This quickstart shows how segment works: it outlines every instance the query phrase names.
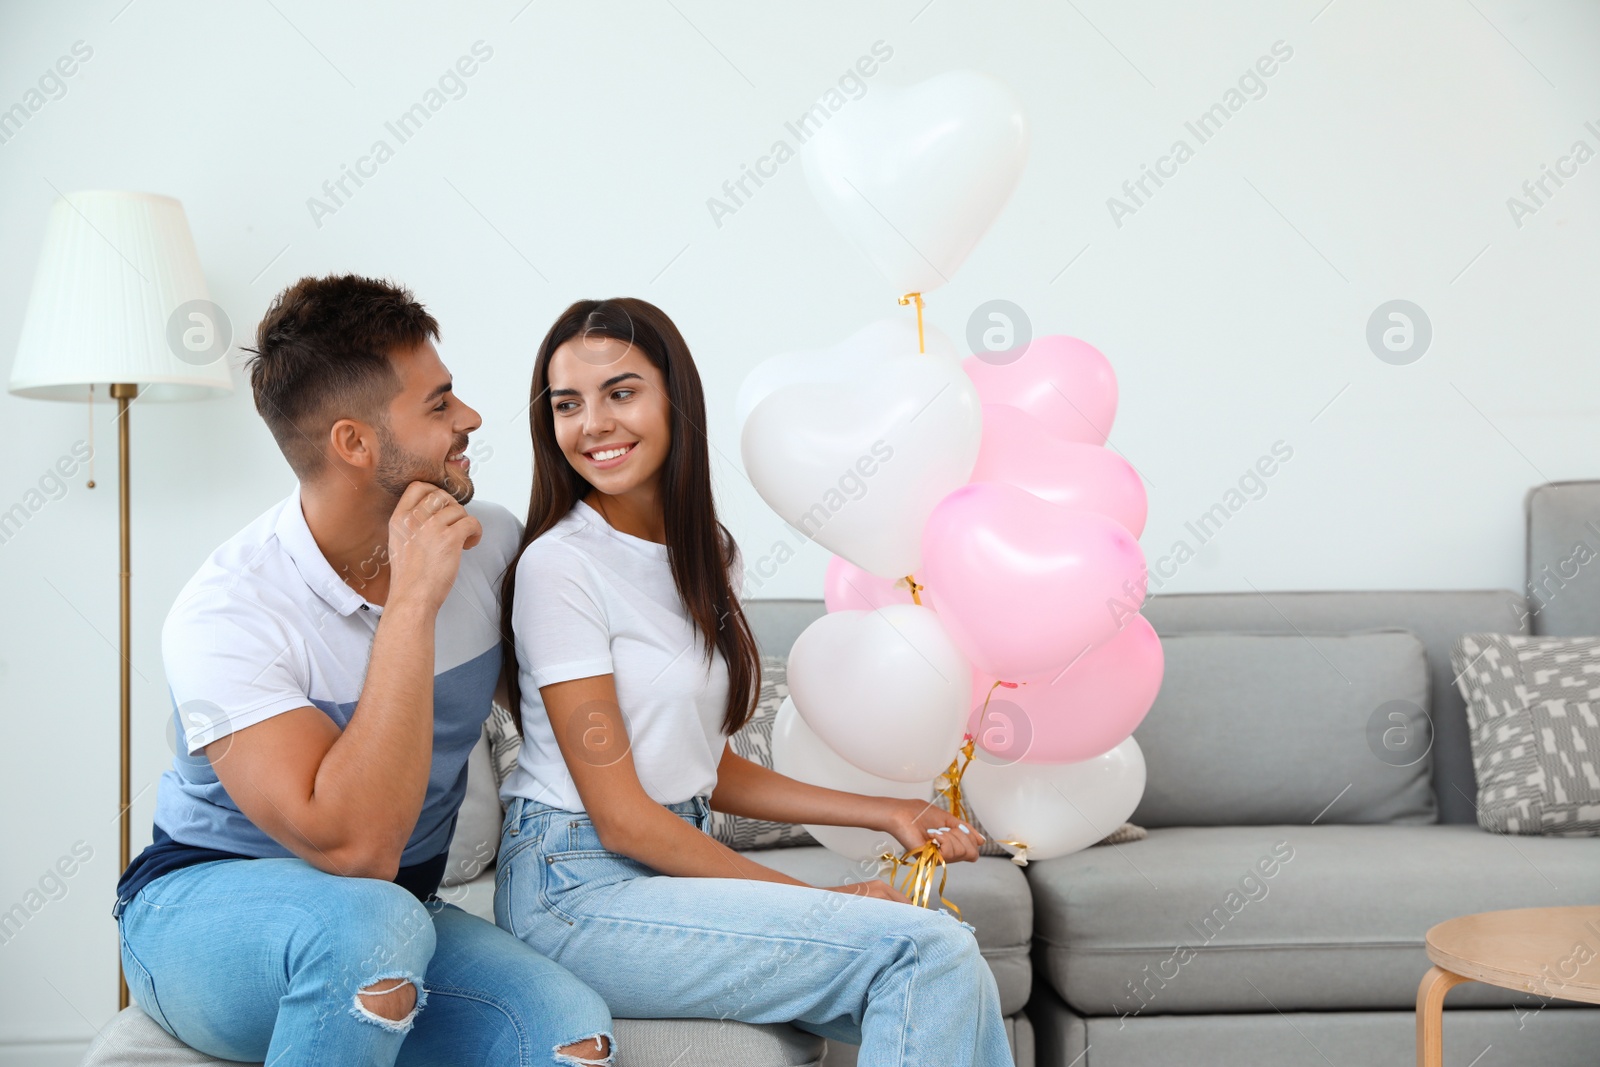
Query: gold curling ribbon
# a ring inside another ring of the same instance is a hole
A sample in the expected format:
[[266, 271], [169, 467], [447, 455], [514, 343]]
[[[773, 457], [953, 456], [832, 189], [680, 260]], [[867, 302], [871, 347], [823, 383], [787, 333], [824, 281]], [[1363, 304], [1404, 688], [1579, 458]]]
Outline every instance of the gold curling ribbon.
[[[944, 896], [947, 868], [941, 851], [932, 840], [899, 856], [887, 851], [880, 856], [880, 873], [887, 873], [889, 883], [906, 895], [912, 904], [925, 908], [934, 894], [933, 875], [938, 874], [937, 898], [959, 918], [960, 908]], [[967, 732], [958, 755], [940, 776], [943, 785], [936, 789], [936, 794], [944, 798], [953, 817], [970, 825], [974, 820], [966, 805], [960, 782], [975, 753], [976, 734]], [[997, 838], [998, 843], [1016, 849], [1011, 861], [1018, 866], [1027, 866], [1028, 847], [1024, 842]], [[999, 687], [1016, 688], [1019, 683], [995, 681], [986, 697], [977, 725], [980, 730], [994, 690]], [[921, 587], [908, 575], [906, 580], [911, 587], [914, 601]]]
[[[968, 734], [966, 742], [962, 750], [965, 761], [950, 787], [952, 811], [955, 805], [960, 804], [959, 779], [972, 757], [975, 743], [975, 734]], [[997, 843], [1008, 846], [1015, 850], [1010, 860], [1017, 866], [1027, 866], [1029, 846], [1024, 842], [1008, 839], [995, 839]], [[1015, 689], [1020, 683], [1000, 681], [996, 680], [986, 696], [977, 727], [980, 731], [991, 698], [995, 689], [1001, 687]], [[971, 823], [971, 815], [963, 805], [961, 818]]]
[[[938, 900], [960, 918], [960, 908], [943, 895], [947, 871], [944, 858], [932, 840], [899, 856], [887, 851], [880, 858], [880, 871], [887, 871], [889, 883], [903, 893], [913, 905], [927, 908], [933, 893], [933, 873], [938, 872]], [[898, 885], [903, 869], [905, 885]]]
[[903, 306], [914, 302], [916, 310], [918, 331], [919, 353], [926, 353], [924, 335], [923, 314], [924, 304], [921, 292], [912, 292], [899, 297], [898, 303]]
[[919, 593], [925, 586], [915, 581], [914, 575], [907, 574], [903, 580], [908, 586], [914, 604], [920, 606], [921, 604]]

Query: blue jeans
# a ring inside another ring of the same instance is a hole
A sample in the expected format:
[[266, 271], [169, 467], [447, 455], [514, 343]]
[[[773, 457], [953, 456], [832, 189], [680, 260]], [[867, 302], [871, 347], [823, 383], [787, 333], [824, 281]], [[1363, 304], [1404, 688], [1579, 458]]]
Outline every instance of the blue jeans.
[[[996, 984], [969, 927], [950, 915], [896, 902], [747, 879], [670, 877], [603, 847], [588, 816], [514, 797], [503, 824], [495, 898], [496, 924], [570, 969], [601, 995], [617, 1018], [726, 1018], [753, 1023], [787, 1022], [821, 1036], [859, 1045], [859, 1067], [1011, 1067], [1013, 1061], [1003, 1025]], [[710, 811], [704, 796], [667, 807], [703, 831]]]
[[[331, 875], [295, 858], [216, 860], [172, 871], [147, 884], [123, 909], [118, 919], [124, 970], [132, 998], [167, 1032], [191, 1047], [216, 1057], [285, 1067], [341, 1065], [572, 1064], [595, 1062], [557, 1055], [555, 1050], [611, 1031], [611, 1019], [602, 999], [565, 969], [483, 920], [433, 896], [425, 906], [405, 888], [379, 879]], [[390, 1021], [370, 1011], [357, 999], [357, 991], [377, 984], [385, 990], [401, 977], [416, 985], [416, 1009], [402, 1021]]]

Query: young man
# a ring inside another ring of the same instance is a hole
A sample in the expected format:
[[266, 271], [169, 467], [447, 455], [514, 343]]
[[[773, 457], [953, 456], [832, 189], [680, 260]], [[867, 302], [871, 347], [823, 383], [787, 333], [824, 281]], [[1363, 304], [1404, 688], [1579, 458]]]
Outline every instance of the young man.
[[465, 451], [480, 416], [456, 396], [435, 348], [437, 322], [406, 290], [364, 277], [304, 278], [277, 296], [258, 330], [250, 374], [255, 403], [300, 482], [298, 488], [214, 552], [181, 593], [162, 630], [164, 664], [183, 750], [160, 779], [152, 844], [123, 872], [116, 907], [124, 969], [134, 1000], [174, 1037], [212, 1056], [274, 1065], [610, 1063], [610, 1019], [604, 1001], [567, 971], [510, 934], [436, 897], [465, 787], [467, 759], [488, 714], [500, 671], [498, 589], [521, 532], [517, 519], [498, 505], [475, 503]]

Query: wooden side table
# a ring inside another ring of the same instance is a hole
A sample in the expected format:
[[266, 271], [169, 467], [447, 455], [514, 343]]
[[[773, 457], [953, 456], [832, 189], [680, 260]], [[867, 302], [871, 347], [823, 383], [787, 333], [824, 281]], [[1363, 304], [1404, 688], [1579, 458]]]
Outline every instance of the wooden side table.
[[1462, 982], [1475, 981], [1547, 997], [1600, 1004], [1600, 905], [1505, 910], [1468, 915], [1438, 923], [1426, 932], [1426, 953], [1434, 964], [1420, 982], [1416, 1003], [1417, 1059], [1419, 1067], [1443, 1067], [1442, 1012], [1445, 993]]

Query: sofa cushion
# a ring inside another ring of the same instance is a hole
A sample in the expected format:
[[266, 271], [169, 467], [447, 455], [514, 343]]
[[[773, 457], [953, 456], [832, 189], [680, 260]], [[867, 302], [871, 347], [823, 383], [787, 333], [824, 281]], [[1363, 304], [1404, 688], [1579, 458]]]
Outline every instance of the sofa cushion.
[[1425, 647], [1428, 661], [1434, 792], [1440, 808], [1439, 822], [1475, 824], [1473, 805], [1475, 789], [1464, 701], [1455, 687], [1449, 651], [1461, 633], [1483, 631], [1526, 632], [1526, 598], [1513, 589], [1476, 590], [1294, 591], [1211, 593], [1164, 593], [1148, 597], [1140, 610], [1163, 640], [1186, 633], [1217, 632], [1330, 633], [1401, 627], [1416, 634]]
[[[1033, 984], [1029, 956], [1033, 927], [1033, 901], [1021, 868], [1006, 859], [982, 856], [974, 862], [949, 864], [944, 895], [961, 909], [961, 918], [973, 927], [980, 950], [995, 975], [1003, 1014], [1010, 1015], [1024, 1008]], [[875, 877], [875, 871], [822, 847], [811, 847], [752, 853], [749, 858], [812, 885], [826, 886], [850, 884]]]
[[469, 882], [491, 867], [497, 853], [503, 812], [498, 797], [498, 782], [493, 772], [489, 737], [486, 729], [469, 754], [467, 765], [467, 786], [457, 817], [454, 832], [450, 842], [442, 886], [454, 886]]
[[442, 886], [437, 892], [438, 897], [461, 908], [469, 913], [484, 919], [490, 923], [494, 923], [494, 896], [496, 880], [496, 869], [488, 869], [470, 881], [450, 886]]
[[[694, 1049], [693, 1064], [752, 1067], [816, 1067], [822, 1059], [823, 1039], [785, 1025], [756, 1025], [700, 1019], [651, 1020], [615, 1020], [617, 1048], [616, 1067], [683, 1067], [687, 1051]], [[217, 1059], [196, 1051], [171, 1037], [135, 1004], [118, 1013], [97, 1035], [80, 1067], [237, 1067], [236, 1062]]]
[[1459, 686], [1467, 702], [1478, 791], [1477, 818], [1483, 829], [1501, 833], [1600, 836], [1600, 703], [1595, 700], [1600, 669], [1600, 637], [1534, 637], [1495, 633], [1464, 634], [1451, 654]]
[[[1600, 879], [1600, 852], [1589, 839], [1547, 837], [1515, 838], [1487, 833], [1472, 824], [1201, 827], [1152, 829], [1145, 840], [1033, 863], [1025, 870], [1035, 903], [1035, 963], [1045, 978], [1080, 1015], [1261, 1011], [1264, 993], [1279, 1010], [1398, 1010], [1413, 1007], [1419, 980], [1430, 965], [1423, 946], [1426, 930], [1447, 918], [1491, 910], [1590, 903]], [[1538, 1005], [1534, 997], [1473, 982], [1449, 993], [1454, 1006]]]
[[1332, 823], [1434, 822], [1438, 816], [1431, 781], [1428, 666], [1422, 642], [1406, 629], [1390, 629], [1342, 634], [1193, 633], [1162, 637], [1166, 668], [1161, 690], [1150, 712], [1134, 732], [1147, 766], [1147, 790], [1130, 820], [1146, 827]]

